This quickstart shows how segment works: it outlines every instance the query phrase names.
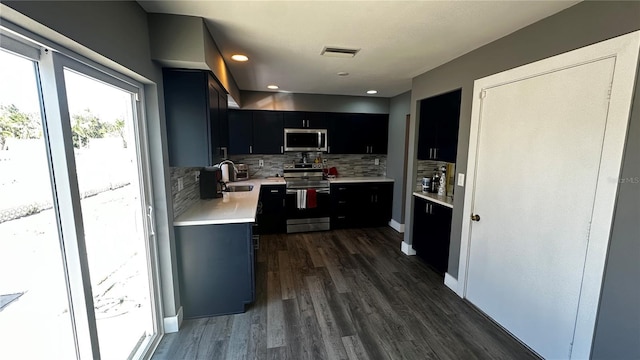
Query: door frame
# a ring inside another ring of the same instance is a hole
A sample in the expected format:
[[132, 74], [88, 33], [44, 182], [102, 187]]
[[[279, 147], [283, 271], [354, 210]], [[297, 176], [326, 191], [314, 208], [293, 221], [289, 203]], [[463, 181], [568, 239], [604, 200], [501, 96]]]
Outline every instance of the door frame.
[[478, 138], [482, 121], [481, 116], [483, 91], [487, 89], [606, 58], [614, 58], [616, 62], [613, 77], [607, 121], [599, 171], [590, 231], [576, 320], [571, 358], [590, 358], [610, 234], [618, 190], [618, 179], [621, 169], [624, 149], [634, 89], [640, 45], [640, 30], [631, 33], [489, 76], [474, 81], [473, 97], [469, 143], [467, 176], [470, 189], [465, 192], [464, 200], [458, 282], [454, 290], [462, 299], [466, 297], [471, 235], [471, 216], [473, 212], [477, 162]]

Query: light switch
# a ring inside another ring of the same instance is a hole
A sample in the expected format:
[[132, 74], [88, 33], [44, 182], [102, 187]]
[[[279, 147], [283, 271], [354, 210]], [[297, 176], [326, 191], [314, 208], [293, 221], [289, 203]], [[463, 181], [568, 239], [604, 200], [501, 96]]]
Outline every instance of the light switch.
[[464, 187], [465, 181], [465, 174], [461, 173], [458, 173], [458, 178], [457, 185], [463, 187]]
[[259, 162], [259, 167], [263, 167], [264, 165], [264, 160], [260, 159]]
[[195, 171], [194, 174], [194, 178], [196, 183], [200, 182], [199, 181], [200, 173], [199, 171]]

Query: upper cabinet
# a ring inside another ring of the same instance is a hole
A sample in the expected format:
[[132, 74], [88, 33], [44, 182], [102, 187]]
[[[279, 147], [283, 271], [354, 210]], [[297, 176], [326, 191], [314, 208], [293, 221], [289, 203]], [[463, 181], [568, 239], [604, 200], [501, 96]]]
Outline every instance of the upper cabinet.
[[456, 161], [461, 98], [461, 90], [455, 90], [455, 91], [425, 99], [420, 102], [420, 116], [418, 150], [418, 159], [423, 160], [435, 160], [453, 163]]
[[332, 118], [330, 132], [328, 136], [329, 146], [329, 153], [336, 154], [387, 154], [388, 130], [388, 114], [365, 114], [343, 113], [341, 114], [332, 114]]
[[175, 167], [193, 167], [210, 166], [220, 161], [222, 157], [222, 145], [226, 140], [226, 121], [227, 95], [210, 72], [199, 70], [188, 70], [170, 69], [164, 68], [163, 75], [164, 93], [169, 155], [169, 165]]
[[327, 129], [328, 127], [327, 113], [321, 112], [312, 112], [292, 111], [284, 112], [284, 128], [299, 128], [322, 129]]
[[228, 136], [229, 140], [229, 155], [257, 154], [279, 154], [283, 153], [284, 140], [283, 113], [278, 111], [229, 110]]

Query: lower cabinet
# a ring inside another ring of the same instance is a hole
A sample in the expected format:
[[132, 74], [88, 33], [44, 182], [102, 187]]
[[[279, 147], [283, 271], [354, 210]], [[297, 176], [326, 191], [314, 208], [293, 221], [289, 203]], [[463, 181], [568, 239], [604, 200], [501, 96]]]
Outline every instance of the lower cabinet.
[[286, 233], [286, 210], [285, 199], [286, 193], [285, 185], [263, 185], [260, 190], [260, 198], [257, 213], [258, 230], [259, 234], [263, 234]]
[[331, 184], [331, 191], [332, 206], [331, 217], [331, 225], [332, 229], [350, 228], [359, 227], [371, 227], [386, 226], [391, 218], [393, 189], [393, 183], [385, 182], [383, 183], [363, 183]]
[[423, 199], [419, 197], [414, 197], [413, 234], [412, 245], [417, 255], [421, 258], [435, 270], [443, 275], [447, 270], [448, 264], [450, 237], [452, 214], [452, 209], [448, 207]]
[[245, 305], [254, 301], [255, 297], [254, 252], [251, 223], [234, 224], [181, 226], [175, 226], [177, 260], [181, 300], [185, 319], [245, 312]]

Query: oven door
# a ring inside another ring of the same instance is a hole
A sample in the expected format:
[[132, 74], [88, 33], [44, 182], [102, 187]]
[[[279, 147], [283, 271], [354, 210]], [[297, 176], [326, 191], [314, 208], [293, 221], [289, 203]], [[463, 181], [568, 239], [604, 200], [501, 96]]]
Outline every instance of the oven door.
[[326, 189], [318, 189], [316, 194], [317, 206], [313, 208], [297, 209], [297, 191], [294, 189], [287, 189], [285, 203], [286, 207], [287, 233], [313, 231], [330, 230], [330, 193], [328, 188]]

